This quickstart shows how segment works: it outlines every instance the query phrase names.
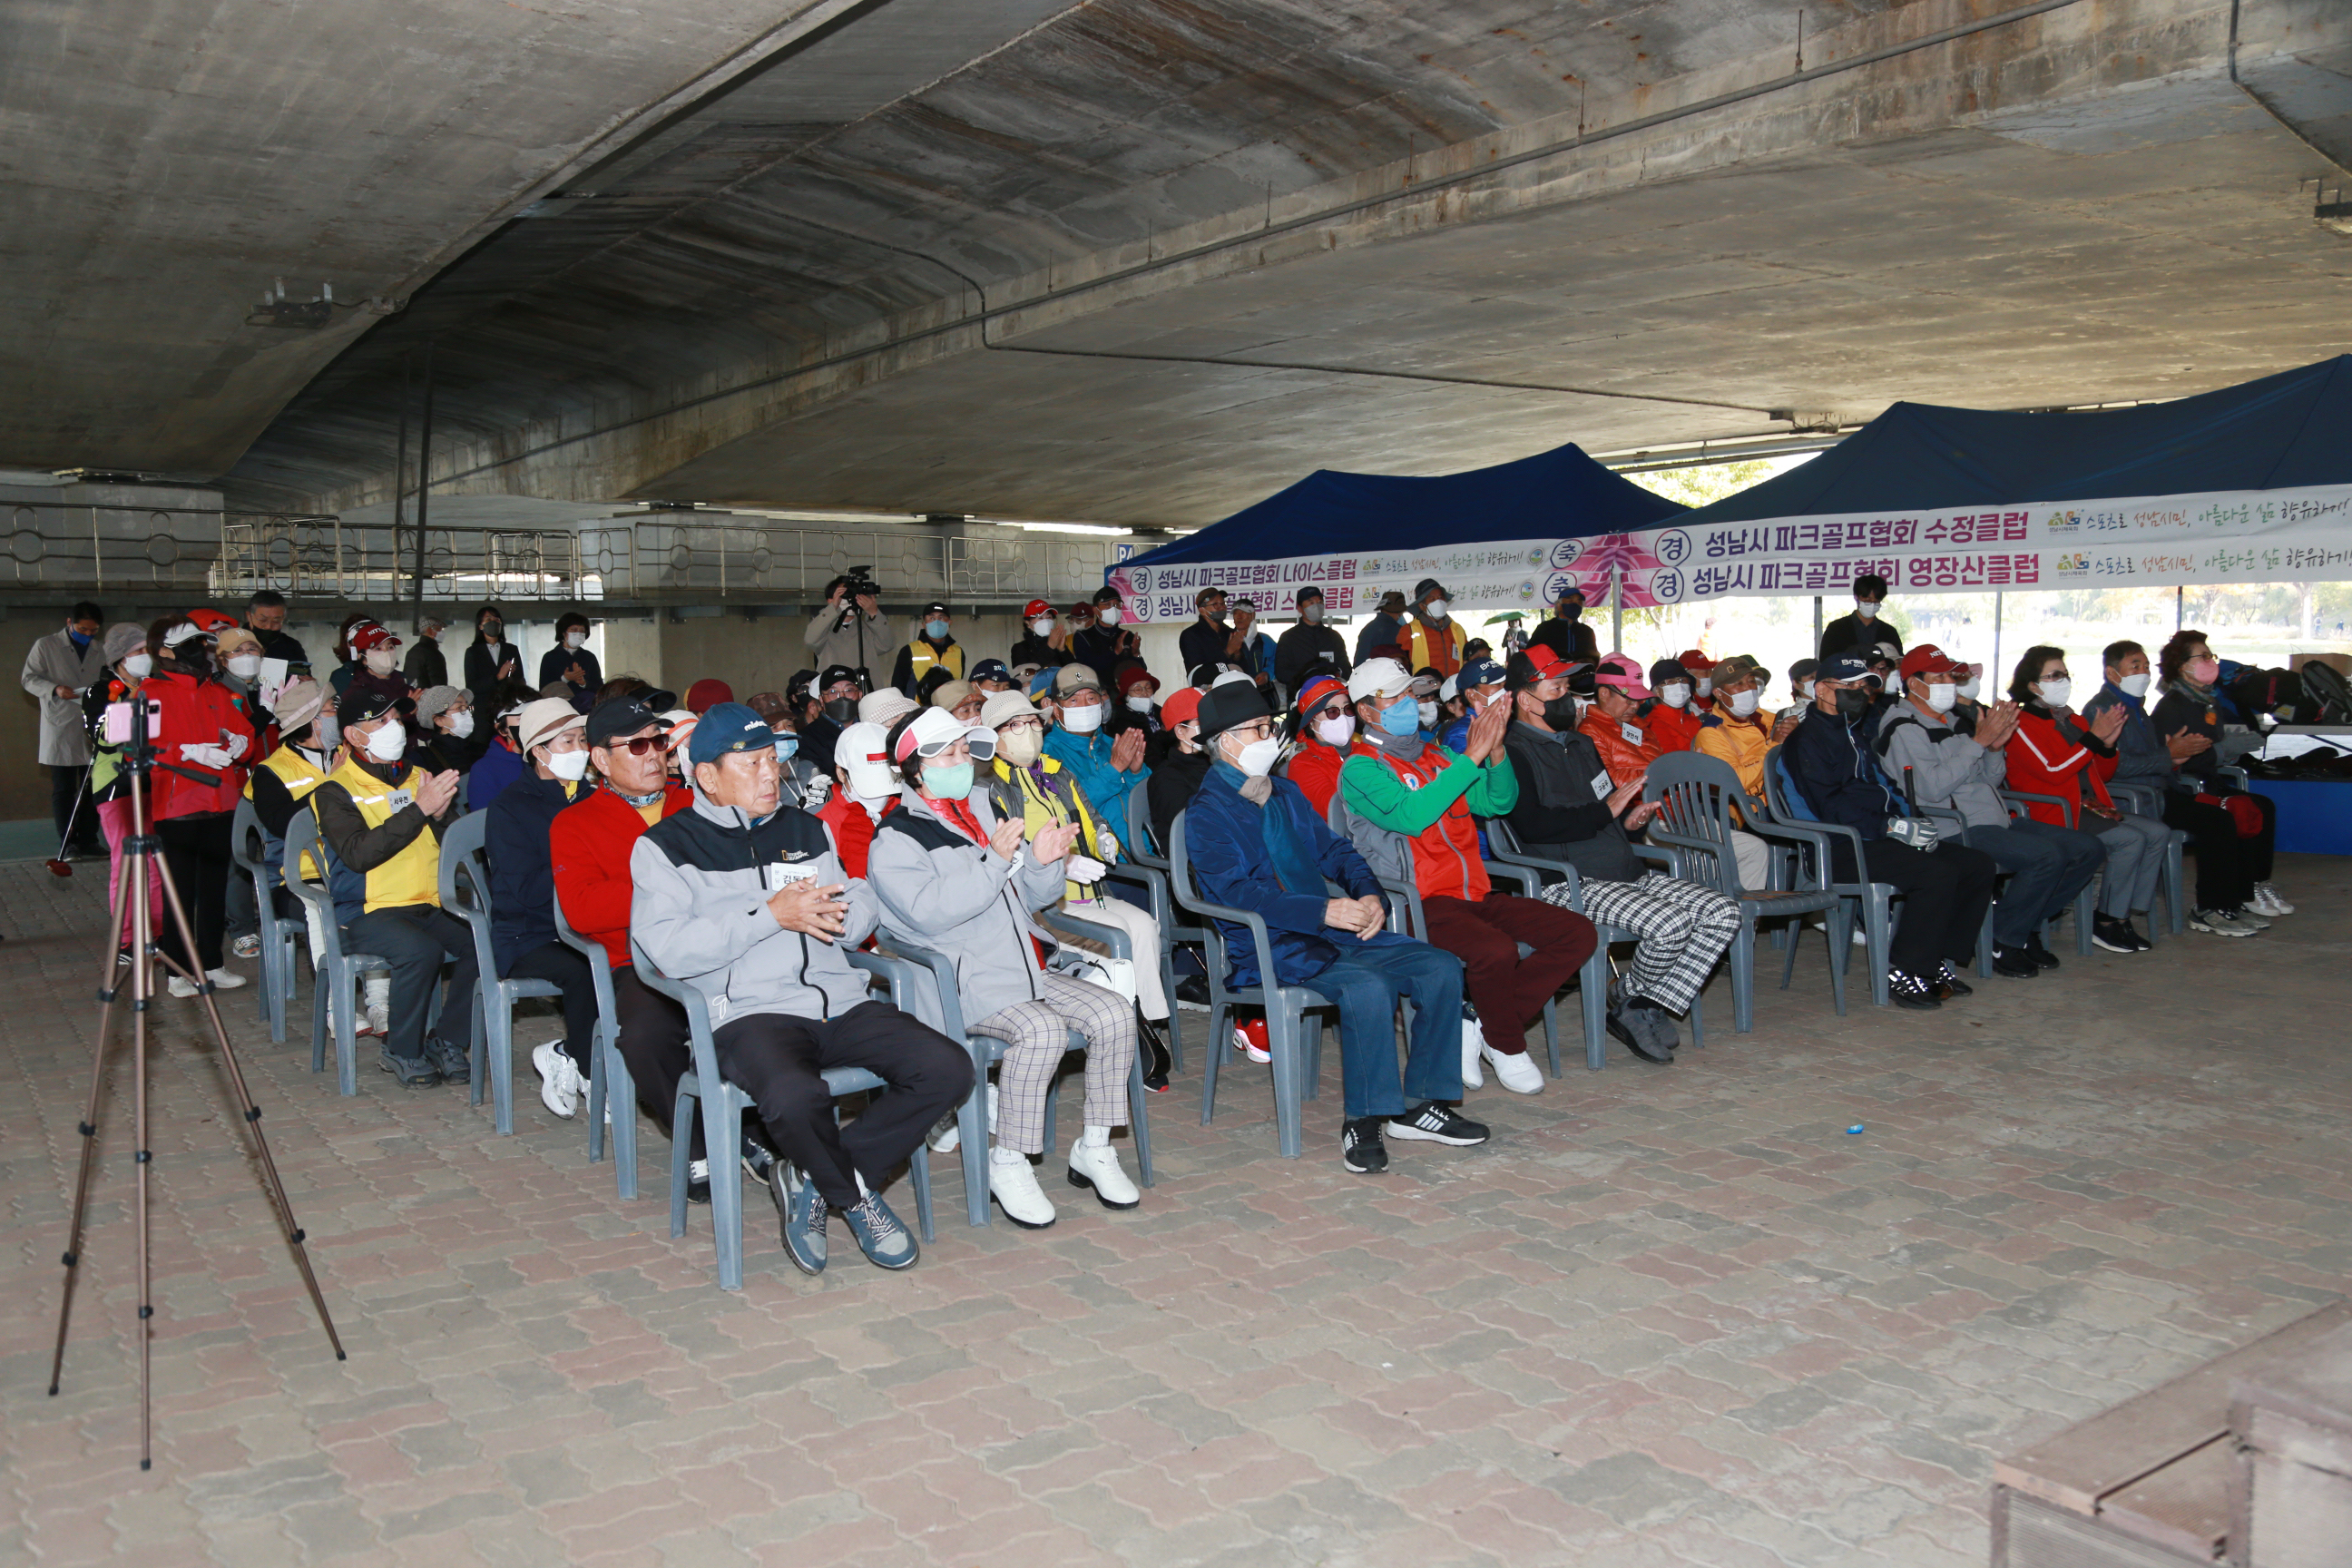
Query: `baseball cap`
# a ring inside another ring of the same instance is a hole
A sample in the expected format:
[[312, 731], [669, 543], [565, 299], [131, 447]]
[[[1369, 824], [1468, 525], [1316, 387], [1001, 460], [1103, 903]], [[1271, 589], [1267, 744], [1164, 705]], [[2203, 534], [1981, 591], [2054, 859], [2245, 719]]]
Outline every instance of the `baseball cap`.
[[1004, 691], [991, 695], [984, 705], [980, 717], [980, 724], [992, 731], [1004, 724], [1022, 718], [1036, 718], [1042, 720], [1043, 716], [1026, 696], [1017, 691]]
[[1245, 671], [1227, 665], [1210, 683], [1210, 689], [1238, 683], [1255, 685], [1251, 677]]
[[1441, 679], [1433, 669], [1426, 668], [1413, 675], [1411, 683], [1411, 689], [1416, 697], [1425, 697], [1434, 694], [1440, 689]]
[[1337, 678], [1326, 675], [1315, 678], [1307, 683], [1298, 695], [1297, 707], [1302, 719], [1310, 721], [1324, 708], [1336, 700], [1343, 710], [1348, 706], [1347, 686]]
[[943, 602], [933, 602], [926, 605], [923, 613], [927, 616], [950, 616], [951, 612], [949, 605]]
[[1789, 673], [1792, 681], [1800, 681], [1813, 678], [1820, 668], [1820, 661], [1813, 658], [1801, 658], [1791, 663]]
[[1570, 578], [1563, 586], [1555, 599], [1555, 604], [1572, 597], [1580, 601], [1587, 599], [1586, 592], [1580, 583]]
[[1908, 651], [1900, 661], [1900, 673], [1903, 679], [1942, 674], [1960, 675], [1966, 673], [1966, 667], [1952, 659], [1934, 644], [1921, 644]]
[[1835, 682], [1849, 682], [1868, 678], [1871, 674], [1869, 667], [1863, 658], [1847, 653], [1822, 661], [1815, 673], [1817, 680]]
[[355, 653], [363, 654], [380, 648], [395, 648], [402, 646], [402, 639], [379, 623], [371, 620], [360, 623], [352, 627], [349, 635], [349, 645]]
[[1457, 680], [1458, 677], [1458, 674], [1446, 676], [1437, 689], [1437, 694], [1442, 700], [1449, 701], [1454, 700], [1458, 693]]
[[1160, 705], [1160, 719], [1163, 725], [1171, 729], [1182, 722], [1198, 719], [1203, 693], [1190, 686], [1181, 688]]
[[1054, 616], [1056, 612], [1052, 605], [1041, 598], [1036, 598], [1030, 601], [1024, 605], [1023, 613], [1024, 620], [1032, 620], [1042, 617]]
[[992, 681], [1011, 684], [1015, 683], [1015, 673], [1008, 668], [1003, 659], [987, 658], [973, 666], [968, 678], [974, 686]]
[[1541, 644], [1531, 644], [1527, 648], [1512, 653], [1507, 666], [1507, 679], [1515, 689], [1523, 689], [1543, 681], [1568, 677], [1571, 667], [1552, 649]]
[[217, 633], [215, 639], [215, 651], [224, 661], [231, 657], [236, 649], [249, 646], [258, 652], [261, 646], [259, 637], [252, 631], [240, 626], [233, 626]]
[[1654, 694], [1643, 680], [1643, 672], [1638, 663], [1630, 657], [1622, 654], [1612, 654], [1601, 659], [1596, 667], [1595, 679], [1598, 685], [1612, 687], [1629, 698], [1638, 700], [1651, 698]]
[[1712, 673], [1717, 689], [1720, 691], [1724, 687], [1753, 676], [1760, 684], [1769, 684], [1773, 674], [1750, 655], [1728, 655], [1717, 661]]
[[761, 715], [772, 727], [780, 719], [791, 718], [791, 707], [781, 693], [770, 690], [756, 692], [744, 700], [745, 703]]
[[1864, 657], [1868, 662], [1893, 667], [1898, 664], [1901, 655], [1895, 644], [1882, 641], [1875, 645], [1874, 649]]
[[1073, 621], [1085, 624], [1093, 624], [1097, 618], [1095, 605], [1091, 600], [1080, 600], [1071, 606], [1067, 614]]
[[609, 699], [597, 703], [586, 719], [587, 740], [592, 747], [610, 747], [614, 740], [633, 736], [653, 725], [669, 726], [660, 714], [635, 695]]
[[943, 683], [934, 691], [929, 705], [952, 710], [971, 696], [975, 689], [969, 680], [951, 680]]
[[837, 665], [825, 668], [818, 678], [814, 689], [820, 696], [839, 682], [845, 681], [856, 682], [859, 679], [856, 670], [848, 667]]
[[1668, 658], [1656, 661], [1650, 668], [1647, 679], [1654, 689], [1672, 681], [1693, 684], [1693, 675], [1689, 668], [1679, 660]]
[[1507, 681], [1507, 673], [1503, 666], [1489, 658], [1472, 659], [1464, 666], [1454, 679], [1456, 691], [1463, 692]]
[[1211, 738], [1239, 724], [1257, 719], [1272, 717], [1272, 709], [1253, 681], [1235, 684], [1220, 684], [1201, 697], [1198, 716], [1202, 738]]
[[555, 699], [541, 699], [526, 705], [517, 722], [525, 756], [533, 746], [544, 742], [571, 728], [584, 724], [585, 721], [568, 701]]
[[1675, 661], [1694, 676], [1705, 674], [1711, 670], [1717, 661], [1696, 647], [1684, 651]]
[[[695, 766], [715, 762], [728, 753], [744, 752], [772, 752], [776, 739], [767, 721], [747, 705], [731, 701], [718, 702], [701, 715], [687, 744], [688, 761]], [[529, 721], [530, 709], [525, 709], [525, 723]]]
[[345, 728], [376, 720], [395, 710], [398, 699], [375, 688], [366, 687], [355, 681], [341, 697], [337, 706], [338, 721]]
[[891, 757], [901, 764], [911, 757], [936, 757], [961, 738], [968, 742], [975, 761], [987, 761], [993, 757], [995, 742], [994, 730], [977, 725], [968, 726], [943, 709], [927, 708], [898, 721], [889, 731]]
[[1412, 685], [1412, 678], [1398, 661], [1387, 658], [1372, 658], [1358, 667], [1349, 679], [1346, 689], [1350, 700], [1392, 699], [1406, 692]]
[[201, 633], [207, 636], [215, 636], [238, 625], [235, 618], [208, 607], [199, 607], [186, 612], [186, 619]]
[[1100, 694], [1103, 689], [1099, 676], [1090, 666], [1074, 663], [1061, 667], [1055, 677], [1055, 686], [1057, 695], [1066, 696], [1083, 690], [1091, 690]]
[[1033, 699], [1053, 692], [1058, 669], [1055, 667], [1036, 667], [1029, 678], [1025, 689], [1026, 694]]
[[891, 794], [898, 787], [888, 764], [887, 731], [881, 726], [861, 721], [846, 726], [835, 742], [835, 763], [848, 774], [849, 790], [870, 798]]
[[685, 705], [690, 711], [701, 716], [718, 705], [734, 703], [734, 695], [728, 682], [713, 678], [704, 678], [694, 682], [688, 690]]

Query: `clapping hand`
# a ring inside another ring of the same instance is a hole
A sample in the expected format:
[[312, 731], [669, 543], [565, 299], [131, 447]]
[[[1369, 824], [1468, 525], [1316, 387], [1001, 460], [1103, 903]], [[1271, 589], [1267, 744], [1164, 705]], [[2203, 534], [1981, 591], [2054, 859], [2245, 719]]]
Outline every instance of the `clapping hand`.
[[2176, 763], [2210, 750], [2212, 744], [2210, 738], [2187, 731], [2182, 731], [2165, 737], [2165, 742], [2169, 753]]
[[2105, 744], [2112, 746], [2127, 723], [2127, 715], [2123, 706], [2118, 703], [2103, 710], [2092, 720], [2089, 728], [2090, 733]]
[[813, 876], [788, 883], [768, 900], [768, 906], [781, 927], [830, 942], [845, 930], [846, 910], [841, 900], [846, 884], [820, 885]]
[[2021, 717], [2021, 708], [2013, 701], [2005, 700], [1990, 707], [1985, 718], [1979, 722], [1975, 737], [1978, 744], [1988, 750], [2000, 750], [2016, 733]]
[[1000, 819], [990, 834], [990, 847], [1001, 857], [1009, 860], [1018, 853], [1024, 845], [1025, 835], [1023, 822], [1017, 818]]
[[451, 769], [429, 775], [416, 787], [415, 803], [427, 817], [439, 817], [455, 800], [460, 777], [457, 770]]
[[1050, 865], [1060, 861], [1069, 854], [1079, 831], [1079, 824], [1070, 822], [1042, 828], [1031, 843], [1033, 854], [1040, 864]]
[[1510, 720], [1511, 703], [1502, 699], [1489, 702], [1474, 715], [1466, 736], [1464, 754], [1472, 761], [1483, 763], [1490, 759], [1501, 746]]
[[1143, 730], [1137, 728], [1122, 731], [1114, 741], [1111, 760], [1114, 770], [1121, 772], [1134, 772], [1141, 767], [1146, 748], [1147, 736]]

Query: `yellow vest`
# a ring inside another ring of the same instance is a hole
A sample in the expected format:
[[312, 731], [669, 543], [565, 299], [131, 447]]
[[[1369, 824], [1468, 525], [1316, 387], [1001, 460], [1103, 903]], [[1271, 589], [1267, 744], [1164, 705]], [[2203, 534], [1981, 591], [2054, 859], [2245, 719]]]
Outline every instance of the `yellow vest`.
[[933, 667], [941, 665], [949, 670], [951, 679], [962, 679], [964, 676], [964, 652], [961, 643], [952, 643], [943, 651], [936, 650], [919, 636], [908, 644], [910, 661], [910, 680], [918, 685]]
[[[387, 908], [438, 905], [439, 839], [431, 823], [391, 859], [362, 874], [338, 863], [332, 879], [340, 920], [347, 923], [356, 913]], [[397, 785], [389, 785], [363, 770], [356, 760], [348, 760], [326, 780], [344, 788], [368, 827], [379, 827], [396, 814], [392, 796], [396, 789], [413, 794], [425, 774], [415, 766], [405, 770]]]
[[[287, 744], [271, 752], [258, 766], [276, 773], [297, 804], [302, 801], [329, 776], [295, 748]], [[324, 877], [314, 856], [306, 851], [301, 862], [301, 874], [306, 880], [317, 880]], [[249, 774], [242, 791], [245, 800], [254, 800], [253, 780]], [[282, 849], [282, 843], [275, 836], [264, 834], [274, 852]]]

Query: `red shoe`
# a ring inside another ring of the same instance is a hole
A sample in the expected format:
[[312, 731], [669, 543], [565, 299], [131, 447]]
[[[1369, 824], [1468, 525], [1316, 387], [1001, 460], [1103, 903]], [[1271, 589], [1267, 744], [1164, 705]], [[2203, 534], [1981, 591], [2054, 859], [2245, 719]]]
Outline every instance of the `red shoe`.
[[1242, 1051], [1255, 1063], [1263, 1064], [1271, 1063], [1267, 1027], [1263, 1018], [1255, 1018], [1236, 1024], [1234, 1032], [1234, 1042], [1236, 1048]]

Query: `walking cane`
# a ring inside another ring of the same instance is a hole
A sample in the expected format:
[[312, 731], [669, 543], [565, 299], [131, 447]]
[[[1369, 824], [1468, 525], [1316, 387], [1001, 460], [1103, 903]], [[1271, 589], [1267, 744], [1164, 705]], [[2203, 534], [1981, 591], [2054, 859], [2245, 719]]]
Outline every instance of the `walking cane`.
[[57, 856], [47, 862], [47, 868], [54, 876], [68, 879], [73, 875], [72, 866], [66, 857], [78, 817], [79, 807], [89, 792], [90, 768], [86, 765], [82, 782], [69, 811], [68, 821], [62, 836]]

